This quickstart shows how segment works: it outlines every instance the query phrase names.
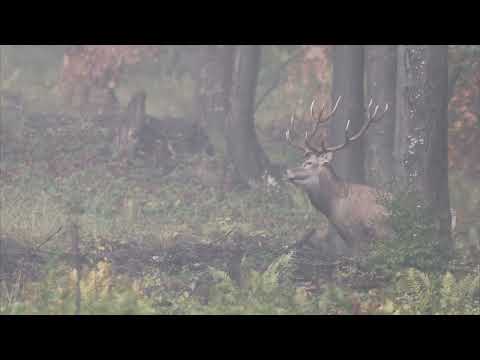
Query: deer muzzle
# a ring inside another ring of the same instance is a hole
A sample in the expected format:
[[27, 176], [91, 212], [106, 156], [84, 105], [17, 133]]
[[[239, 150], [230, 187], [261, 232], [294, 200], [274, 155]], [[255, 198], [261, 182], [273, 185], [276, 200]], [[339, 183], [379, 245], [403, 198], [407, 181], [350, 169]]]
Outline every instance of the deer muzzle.
[[292, 182], [304, 180], [310, 176], [310, 173], [305, 172], [305, 170], [301, 168], [296, 168], [292, 169], [287, 169], [286, 173], [286, 177], [288, 181]]

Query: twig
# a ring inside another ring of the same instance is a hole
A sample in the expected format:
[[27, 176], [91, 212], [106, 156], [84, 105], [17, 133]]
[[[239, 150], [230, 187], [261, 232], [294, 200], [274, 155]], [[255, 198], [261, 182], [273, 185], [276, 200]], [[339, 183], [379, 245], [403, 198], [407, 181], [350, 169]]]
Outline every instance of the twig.
[[80, 288], [81, 280], [81, 259], [79, 245], [80, 238], [79, 240], [78, 225], [74, 220], [70, 225], [71, 229], [72, 251], [74, 258], [74, 266], [76, 273], [76, 278], [75, 301], [75, 315], [79, 315], [81, 310], [81, 286]]
[[56, 231], [45, 239], [44, 241], [35, 247], [34, 251], [38, 251], [38, 250], [52, 239], [56, 235], [62, 230], [63, 226], [60, 226], [57, 231]]

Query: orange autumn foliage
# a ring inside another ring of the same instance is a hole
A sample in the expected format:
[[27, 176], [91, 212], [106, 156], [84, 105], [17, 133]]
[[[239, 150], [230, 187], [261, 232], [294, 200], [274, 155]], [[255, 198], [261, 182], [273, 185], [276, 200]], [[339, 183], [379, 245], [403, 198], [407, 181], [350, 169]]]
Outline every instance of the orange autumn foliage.
[[449, 135], [449, 167], [458, 170], [463, 171], [470, 176], [480, 176], [480, 121], [479, 117], [480, 105], [480, 66], [476, 65], [470, 79], [459, 84], [455, 90], [449, 105], [450, 118]]

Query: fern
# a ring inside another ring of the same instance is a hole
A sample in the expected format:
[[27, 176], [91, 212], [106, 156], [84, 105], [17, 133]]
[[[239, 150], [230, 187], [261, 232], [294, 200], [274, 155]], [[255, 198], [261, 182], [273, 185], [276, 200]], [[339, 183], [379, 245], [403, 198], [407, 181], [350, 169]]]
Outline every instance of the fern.
[[452, 273], [448, 272], [441, 276], [436, 276], [424, 273], [416, 269], [410, 268], [401, 275], [396, 285], [397, 297], [397, 302], [393, 307], [390, 302], [389, 308], [392, 313], [403, 314], [480, 314], [480, 308], [479, 297], [480, 291], [480, 274], [470, 274], [460, 280], [456, 279]]
[[470, 309], [474, 309], [475, 300], [478, 304], [478, 293], [480, 289], [480, 275], [470, 274], [458, 282], [451, 273], [447, 273], [442, 280], [442, 285], [440, 291], [440, 301], [439, 308], [443, 313], [460, 314], [466, 312]]

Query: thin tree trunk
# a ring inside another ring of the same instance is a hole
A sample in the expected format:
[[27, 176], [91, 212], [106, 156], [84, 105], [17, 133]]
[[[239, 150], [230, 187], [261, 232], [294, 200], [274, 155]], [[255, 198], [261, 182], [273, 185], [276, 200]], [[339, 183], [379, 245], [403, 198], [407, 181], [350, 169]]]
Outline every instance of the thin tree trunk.
[[219, 126], [223, 133], [225, 129], [225, 120], [231, 109], [231, 105], [230, 98], [232, 89], [233, 81], [234, 60], [235, 49], [233, 45], [223, 45], [219, 51], [219, 56], [218, 54], [220, 68], [221, 70], [220, 90], [219, 99], [220, 97], [218, 116], [219, 120], [217, 126]]
[[367, 182], [370, 186], [383, 187], [392, 181], [393, 173], [393, 155], [395, 120], [395, 102], [396, 80], [397, 57], [395, 45], [371, 45], [366, 47], [366, 87], [367, 95], [365, 100], [369, 103], [370, 99], [380, 106], [388, 103], [390, 109], [381, 121], [370, 128], [366, 135], [367, 141], [365, 145], [366, 151], [365, 157]]
[[426, 156], [425, 187], [427, 189], [427, 200], [433, 210], [438, 233], [438, 240], [444, 249], [449, 252], [452, 250], [450, 202], [449, 195], [448, 168], [448, 45], [431, 45], [427, 54], [427, 85], [426, 104], [427, 108], [426, 117], [428, 128], [426, 143], [428, 148]]
[[[333, 50], [333, 101], [342, 95], [342, 101], [338, 109], [330, 123], [330, 142], [334, 145], [341, 143], [345, 140], [345, 128], [347, 120], [351, 120], [350, 131], [352, 134], [358, 131], [362, 125], [364, 120], [364, 47], [360, 45], [336, 45]], [[364, 148], [363, 139], [361, 139], [345, 149], [336, 153], [333, 163], [335, 171], [340, 177], [346, 181], [356, 183], [365, 183]], [[340, 244], [345, 243], [338, 234], [333, 225], [329, 224], [327, 239], [330, 244]]]

